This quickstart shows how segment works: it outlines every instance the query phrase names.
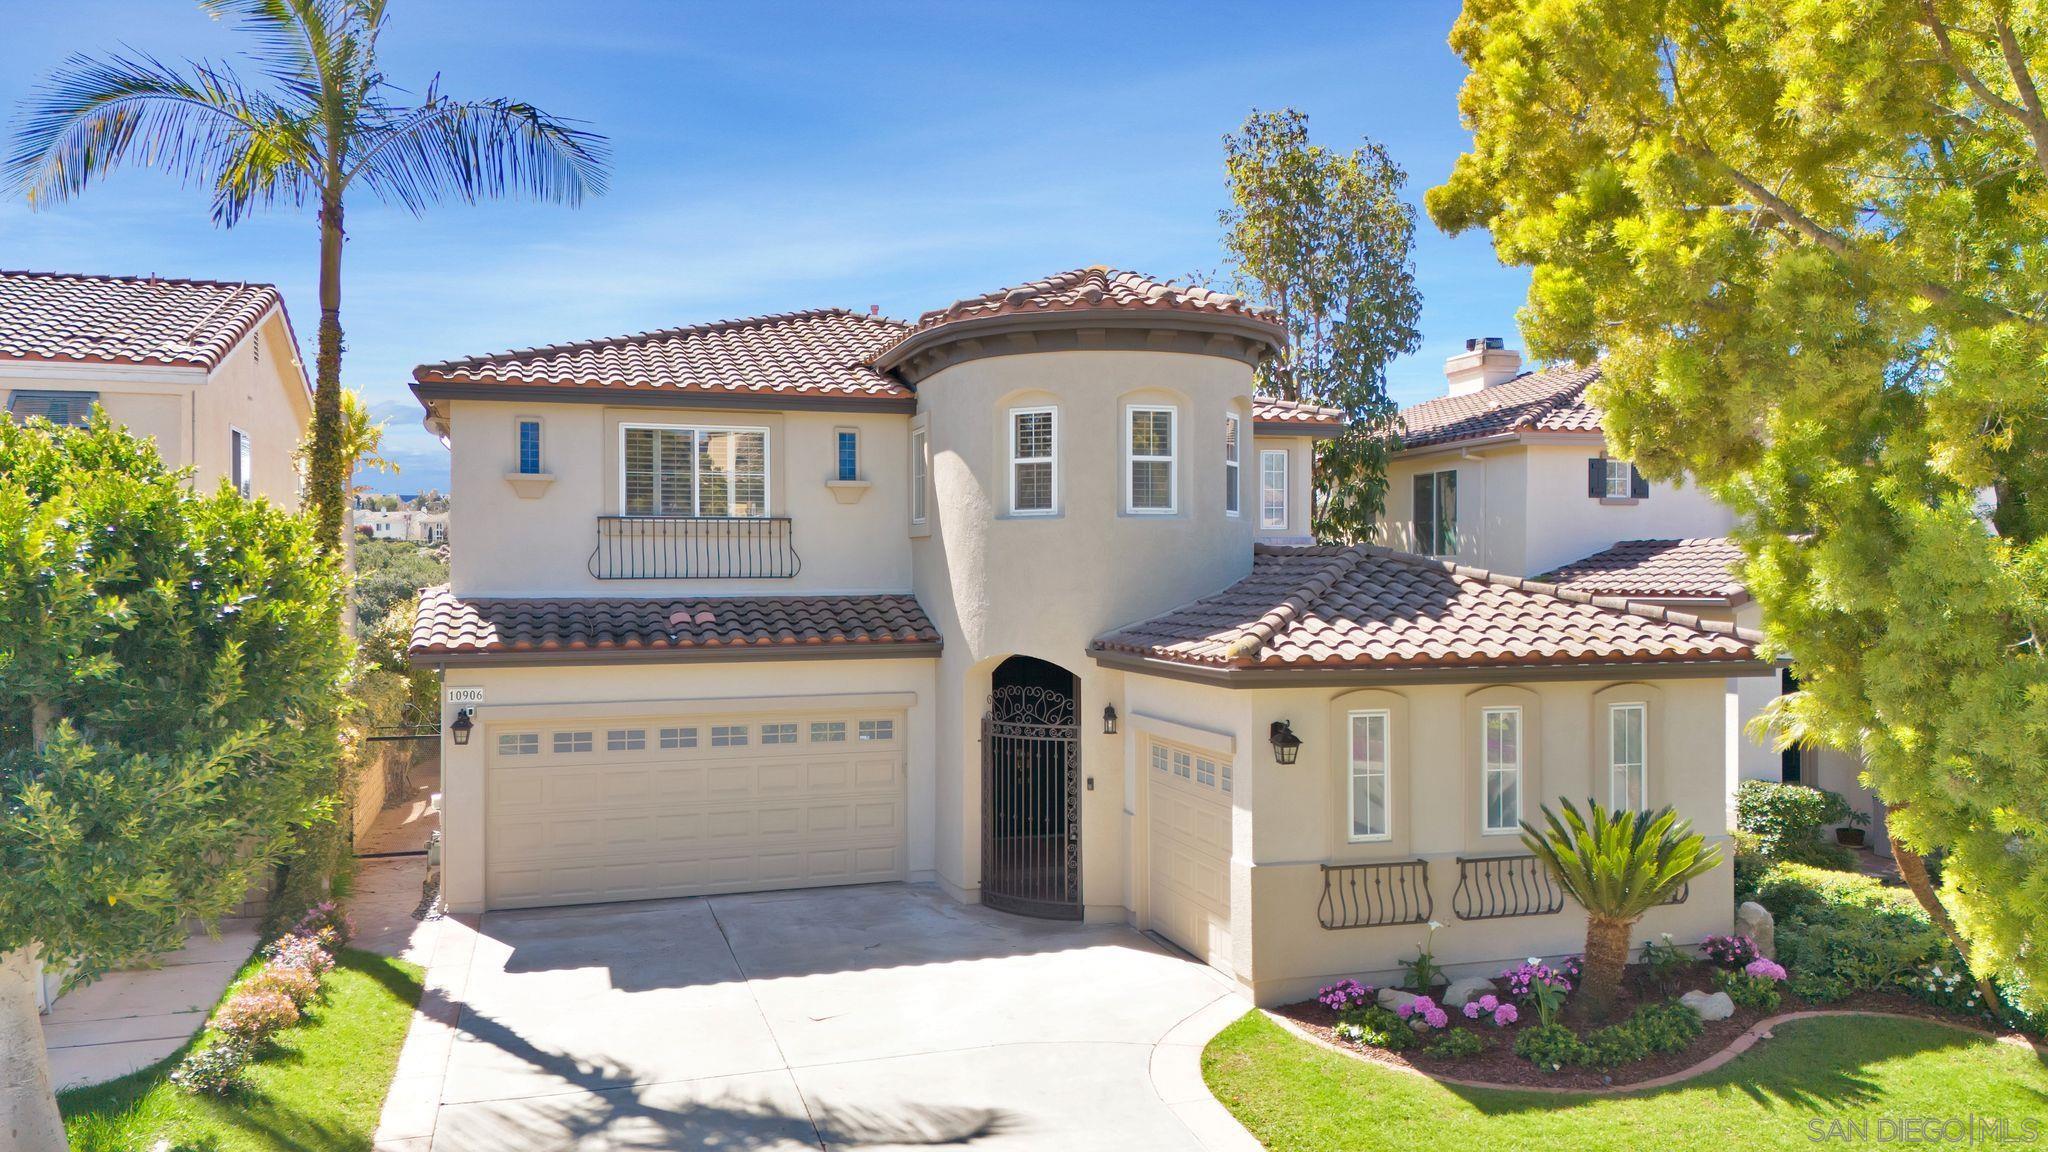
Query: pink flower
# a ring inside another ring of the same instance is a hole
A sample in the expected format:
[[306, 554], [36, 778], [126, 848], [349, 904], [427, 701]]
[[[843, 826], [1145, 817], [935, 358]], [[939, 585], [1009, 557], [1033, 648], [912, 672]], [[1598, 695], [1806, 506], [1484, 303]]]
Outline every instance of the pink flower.
[[1493, 1012], [1493, 1022], [1498, 1027], [1505, 1027], [1516, 1022], [1520, 1016], [1518, 1010], [1514, 1004], [1499, 1004]]
[[1425, 1021], [1431, 1029], [1441, 1029], [1447, 1027], [1449, 1020], [1447, 1013], [1441, 1008], [1433, 1006], [1424, 1013]]
[[1480, 1012], [1491, 1013], [1501, 1004], [1494, 994], [1487, 994], [1480, 997], [1477, 1002]]
[[1418, 1001], [1400, 1004], [1395, 1010], [1397, 1016], [1403, 1019], [1408, 1019], [1418, 1010], [1417, 1005]]
[[1768, 958], [1758, 957], [1744, 966], [1743, 971], [1750, 976], [1777, 982], [1781, 982], [1787, 979], [1787, 973], [1783, 966]]
[[1481, 1003], [1478, 1001], [1468, 1001], [1463, 1008], [1463, 1014], [1469, 1019], [1477, 1019], [1481, 1013]]

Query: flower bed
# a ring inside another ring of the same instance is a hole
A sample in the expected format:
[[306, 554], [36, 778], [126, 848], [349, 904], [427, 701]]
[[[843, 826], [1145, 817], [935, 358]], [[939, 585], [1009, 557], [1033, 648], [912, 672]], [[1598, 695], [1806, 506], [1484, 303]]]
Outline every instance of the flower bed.
[[208, 1023], [207, 1038], [170, 1073], [170, 1081], [189, 1092], [229, 1096], [246, 1086], [245, 1072], [279, 1033], [298, 1024], [307, 1008], [319, 997], [322, 978], [336, 967], [334, 953], [354, 934], [348, 915], [330, 901], [310, 909], [293, 927], [265, 948], [265, 963], [230, 989]]

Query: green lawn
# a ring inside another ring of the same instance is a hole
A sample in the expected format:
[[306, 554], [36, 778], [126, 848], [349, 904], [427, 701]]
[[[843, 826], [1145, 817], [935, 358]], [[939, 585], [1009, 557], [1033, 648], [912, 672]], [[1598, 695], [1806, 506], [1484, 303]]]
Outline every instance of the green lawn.
[[[1937, 1024], [1877, 1018], [1825, 1018], [1778, 1027], [1775, 1037], [1715, 1072], [1669, 1088], [1619, 1097], [1457, 1089], [1402, 1071], [1385, 1068], [1302, 1041], [1259, 1013], [1251, 1013], [1217, 1035], [1203, 1055], [1204, 1076], [1212, 1092], [1273, 1152], [1484, 1150], [1705, 1150], [1895, 1146], [1909, 1142], [1880, 1128], [1880, 1117], [2005, 1118], [2016, 1146], [2048, 1144], [2048, 1068], [2033, 1052]], [[2031, 1140], [2017, 1143], [2029, 1121], [2035, 1126]], [[1996, 1145], [1979, 1130], [1978, 1146]]]
[[369, 1148], [410, 1018], [421, 992], [421, 971], [416, 965], [346, 949], [302, 1023], [280, 1035], [273, 1049], [250, 1067], [251, 1090], [229, 1099], [187, 1094], [164, 1080], [178, 1057], [108, 1084], [61, 1093], [59, 1098], [74, 1152], [142, 1152], [164, 1137], [177, 1146], [216, 1152], [362, 1152]]

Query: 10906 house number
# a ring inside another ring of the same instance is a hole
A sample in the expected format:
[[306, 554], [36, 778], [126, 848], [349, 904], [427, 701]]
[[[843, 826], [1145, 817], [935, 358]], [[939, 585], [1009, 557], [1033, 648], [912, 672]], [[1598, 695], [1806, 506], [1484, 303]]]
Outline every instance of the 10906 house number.
[[485, 690], [480, 687], [452, 687], [447, 690], [447, 703], [460, 705], [465, 704], [471, 705], [484, 703]]

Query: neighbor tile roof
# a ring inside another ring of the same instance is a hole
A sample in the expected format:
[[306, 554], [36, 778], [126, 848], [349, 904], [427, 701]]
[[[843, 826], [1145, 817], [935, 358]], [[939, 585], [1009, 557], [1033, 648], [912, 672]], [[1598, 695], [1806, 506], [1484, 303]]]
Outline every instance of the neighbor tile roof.
[[1134, 271], [1111, 269], [1098, 265], [1066, 272], [955, 302], [947, 307], [926, 312], [918, 320], [914, 330], [919, 332], [953, 322], [994, 316], [1105, 309], [1189, 312], [1241, 316], [1272, 327], [1279, 333], [1280, 326], [1272, 311], [1231, 294], [1159, 280]]
[[895, 320], [830, 308], [724, 321], [577, 343], [547, 346], [418, 366], [414, 379], [423, 384], [462, 383], [633, 391], [714, 394], [752, 394], [907, 400], [914, 394], [903, 384], [871, 367], [872, 358], [903, 337], [909, 328]]
[[1254, 424], [1299, 425], [1305, 428], [1340, 429], [1347, 423], [1343, 410], [1279, 398], [1259, 396], [1254, 398], [1252, 407]]
[[803, 597], [620, 599], [541, 599], [457, 598], [446, 585], [423, 590], [408, 653], [415, 661], [430, 662], [443, 657], [561, 657], [588, 652], [595, 661], [610, 656], [729, 652], [736, 656], [783, 653], [792, 648], [846, 649], [938, 644], [940, 636], [915, 598], [909, 594]]
[[1647, 598], [1711, 598], [1739, 602], [1748, 598], [1735, 573], [1743, 558], [1738, 545], [1726, 538], [1626, 540], [1543, 575], [1540, 579], [1587, 594]]
[[0, 270], [0, 360], [159, 365], [213, 369], [271, 308], [281, 308], [281, 296], [273, 286], [266, 284]]
[[1736, 662], [1753, 660], [1757, 634], [1686, 614], [1586, 594], [1373, 546], [1284, 547], [1259, 545], [1251, 575], [1222, 592], [1097, 640], [1096, 649], [1224, 670], [1283, 669], [1395, 670], [1689, 662]]
[[1439, 398], [1403, 409], [1402, 448], [1416, 448], [1519, 431], [1600, 432], [1601, 411], [1586, 399], [1586, 389], [1601, 376], [1598, 366], [1585, 368], [1556, 368], [1527, 373], [1508, 381], [1467, 394]]

